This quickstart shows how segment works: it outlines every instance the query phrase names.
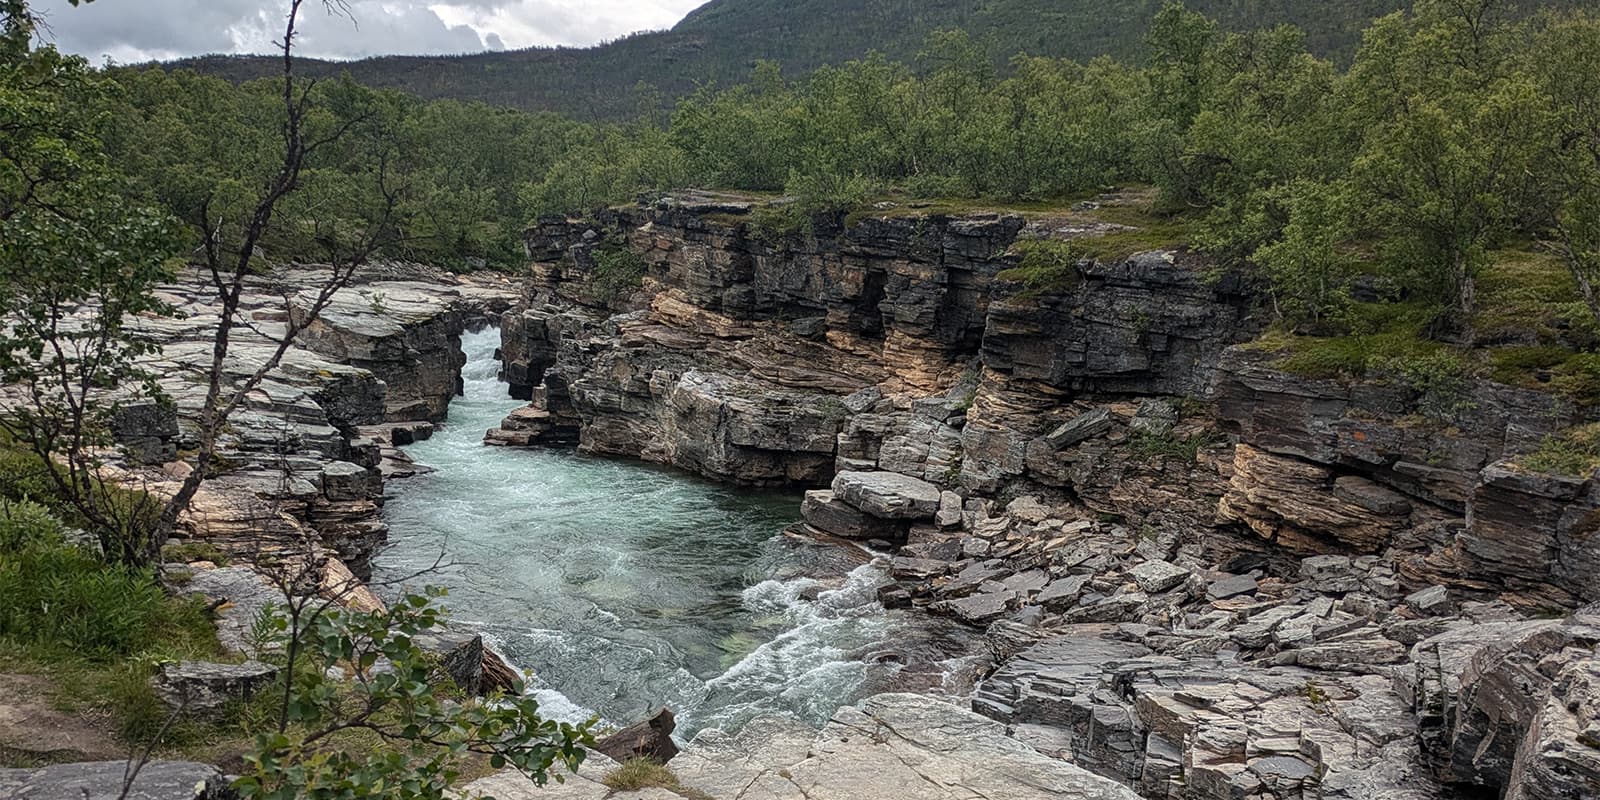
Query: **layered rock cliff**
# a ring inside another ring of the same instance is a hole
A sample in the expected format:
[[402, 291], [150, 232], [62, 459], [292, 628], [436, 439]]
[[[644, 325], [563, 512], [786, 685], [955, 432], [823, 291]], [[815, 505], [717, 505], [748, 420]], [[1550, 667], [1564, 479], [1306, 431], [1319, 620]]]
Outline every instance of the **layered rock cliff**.
[[[380, 515], [387, 456], [404, 458], [391, 447], [442, 419], [457, 390], [461, 363], [460, 336], [468, 322], [484, 323], [509, 309], [516, 297], [505, 281], [491, 278], [465, 280], [419, 268], [376, 267], [363, 272], [303, 334], [297, 344], [232, 417], [220, 443], [216, 469], [181, 522], [180, 538], [206, 542], [242, 559], [313, 542], [365, 578], [371, 556], [387, 537]], [[219, 313], [201, 275], [192, 273], [162, 290], [176, 315], [134, 321], [142, 333], [163, 346], [149, 367], [172, 403], [132, 405], [114, 428], [130, 459], [130, 479], [159, 493], [181, 478], [181, 465], [170, 464], [180, 451], [196, 446], [194, 426], [207, 389], [202, 379], [211, 361], [210, 335]], [[243, 381], [270, 355], [289, 318], [307, 314], [310, 292], [327, 274], [313, 269], [284, 270], [254, 282], [241, 301], [243, 320], [236, 328], [225, 381]]]
[[1044, 286], [1012, 282], [1029, 240], [1069, 240], [1104, 232], [1078, 215], [940, 214], [888, 207], [781, 235], [761, 223], [764, 201], [692, 194], [537, 227], [527, 235], [534, 271], [522, 306], [503, 318], [507, 378], [532, 403], [487, 437], [495, 445], [564, 445], [657, 461], [735, 483], [807, 486], [803, 531], [860, 539], [892, 559], [880, 597], [985, 627], [997, 667], [972, 704], [1030, 746], [1162, 798], [1433, 798], [1480, 790], [1533, 799], [1600, 793], [1600, 741], [1585, 733], [1596, 642], [1590, 616], [1542, 622], [1600, 598], [1591, 575], [1600, 558], [1594, 480], [1539, 475], [1517, 468], [1515, 458], [1579, 417], [1541, 393], [1470, 380], [1447, 416], [1432, 409], [1425, 391], [1399, 382], [1310, 380], [1280, 369], [1275, 354], [1251, 343], [1262, 328], [1247, 284], [1180, 250], [1077, 263]]

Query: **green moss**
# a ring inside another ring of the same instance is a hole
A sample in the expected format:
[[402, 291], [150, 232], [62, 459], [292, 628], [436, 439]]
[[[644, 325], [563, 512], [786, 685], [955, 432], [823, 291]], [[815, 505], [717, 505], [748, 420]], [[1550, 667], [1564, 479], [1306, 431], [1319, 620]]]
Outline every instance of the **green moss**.
[[1583, 301], [1575, 280], [1562, 262], [1552, 255], [1528, 247], [1500, 250], [1478, 278], [1478, 309], [1473, 321], [1474, 332], [1481, 341], [1536, 340], [1543, 344], [1562, 342], [1582, 347], [1600, 345], [1600, 330]]
[[1600, 406], [1600, 354], [1594, 353], [1574, 354], [1554, 370], [1555, 375], [1551, 385], [1557, 393], [1577, 405], [1584, 408]]
[[1546, 438], [1539, 449], [1518, 460], [1521, 466], [1531, 471], [1579, 477], [1590, 475], [1600, 467], [1600, 423], [1576, 427]]
[[1086, 254], [1100, 261], [1120, 261], [1142, 252], [1177, 249], [1190, 244], [1196, 223], [1192, 216], [1184, 214], [1160, 214], [1148, 203], [1142, 201], [1123, 205], [1108, 205], [1089, 213], [1093, 220], [1123, 226], [1127, 229], [1078, 240]]
[[631, 250], [626, 241], [605, 241], [595, 248], [592, 253], [594, 266], [586, 285], [596, 298], [607, 304], [612, 303], [627, 296], [641, 286], [648, 266], [644, 258]]
[[1561, 365], [1574, 355], [1564, 347], [1551, 345], [1495, 347], [1489, 351], [1490, 378], [1498, 382], [1510, 385], [1528, 386], [1537, 381], [1533, 376]]

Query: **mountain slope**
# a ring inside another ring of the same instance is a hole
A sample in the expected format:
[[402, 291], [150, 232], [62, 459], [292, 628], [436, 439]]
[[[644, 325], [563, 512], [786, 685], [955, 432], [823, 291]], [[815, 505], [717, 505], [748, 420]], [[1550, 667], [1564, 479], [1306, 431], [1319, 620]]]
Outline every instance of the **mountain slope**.
[[[543, 48], [459, 56], [384, 57], [352, 62], [303, 61], [304, 73], [329, 77], [344, 72], [370, 86], [400, 89], [427, 98], [457, 98], [533, 110], [551, 110], [581, 118], [618, 119], [631, 116], [655, 98], [640, 90], [646, 84], [667, 99], [685, 95], [704, 83], [724, 85], [744, 80], [758, 59], [778, 60], [789, 75], [801, 75], [821, 65], [855, 59], [875, 49], [900, 60], [913, 57], [929, 32], [960, 27], [978, 36], [999, 61], [1019, 52], [1082, 59], [1104, 54], [1136, 58], [1139, 43], [1163, 0], [712, 0], [669, 31], [639, 34], [592, 48]], [[1289, 22], [1305, 28], [1314, 51], [1336, 57], [1348, 56], [1357, 46], [1361, 29], [1373, 18], [1405, 6], [1406, 0], [1189, 0], [1188, 5], [1237, 30]], [[238, 81], [274, 75], [279, 62], [265, 57], [205, 56], [171, 64]], [[1524, 6], [1580, 6], [1585, 0], [1521, 1]]]

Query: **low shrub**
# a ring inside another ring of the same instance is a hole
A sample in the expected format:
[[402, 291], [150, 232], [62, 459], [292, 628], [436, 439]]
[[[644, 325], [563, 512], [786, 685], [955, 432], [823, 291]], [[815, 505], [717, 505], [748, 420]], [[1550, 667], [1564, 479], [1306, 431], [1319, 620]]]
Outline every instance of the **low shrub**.
[[0, 498], [0, 553], [16, 552], [42, 542], [60, 541], [64, 534], [65, 525], [44, 506], [31, 501]]
[[625, 241], [607, 241], [593, 249], [594, 268], [589, 278], [588, 287], [595, 297], [608, 304], [625, 297], [641, 286], [647, 271], [647, 264], [644, 258], [631, 250]]
[[109, 662], [153, 650], [173, 651], [197, 645], [215, 647], [214, 629], [202, 606], [196, 601], [169, 599], [149, 571], [104, 563], [94, 554], [62, 540], [63, 524], [36, 504], [11, 502], [0, 509], [0, 536], [6, 545], [0, 548], [0, 640], [53, 657]]
[[1520, 465], [1531, 471], [1579, 477], [1587, 476], [1600, 468], [1600, 424], [1591, 424], [1574, 428], [1546, 438], [1539, 449], [1520, 459]]
[[1074, 287], [1081, 279], [1079, 265], [1087, 256], [1076, 242], [1048, 239], [1030, 239], [1017, 242], [1015, 249], [1021, 256], [1016, 266], [998, 273], [997, 279], [1022, 284], [1023, 289], [1019, 296], [1034, 296], [1065, 291]]

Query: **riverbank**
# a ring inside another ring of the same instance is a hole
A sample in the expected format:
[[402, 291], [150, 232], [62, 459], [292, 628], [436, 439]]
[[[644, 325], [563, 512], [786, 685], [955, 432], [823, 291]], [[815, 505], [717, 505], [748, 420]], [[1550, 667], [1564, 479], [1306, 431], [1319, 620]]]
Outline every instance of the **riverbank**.
[[[1038, 751], [1080, 765], [1155, 797], [1455, 797], [1474, 788], [1553, 798], [1595, 784], [1600, 755], [1581, 733], [1594, 676], [1595, 619], [1578, 608], [1599, 598], [1581, 576], [1595, 560], [1590, 477], [1531, 472], [1521, 461], [1587, 413], [1549, 393], [1463, 372], [1450, 386], [1391, 377], [1331, 378], [1306, 369], [1265, 331], [1250, 285], [1182, 249], [1052, 263], [1045, 281], [1037, 257], [1124, 230], [1095, 220], [1094, 208], [1139, 200], [1115, 195], [1058, 215], [877, 209], [775, 236], [760, 226], [761, 198], [689, 193], [536, 227], [527, 238], [536, 266], [522, 308], [506, 315], [504, 353], [514, 390], [533, 401], [487, 437], [491, 445], [562, 446], [656, 461], [736, 484], [805, 486], [809, 529], [871, 543], [896, 557], [880, 598], [982, 629], [996, 663], [970, 704]], [[631, 258], [633, 282], [620, 292], [610, 271]]]

